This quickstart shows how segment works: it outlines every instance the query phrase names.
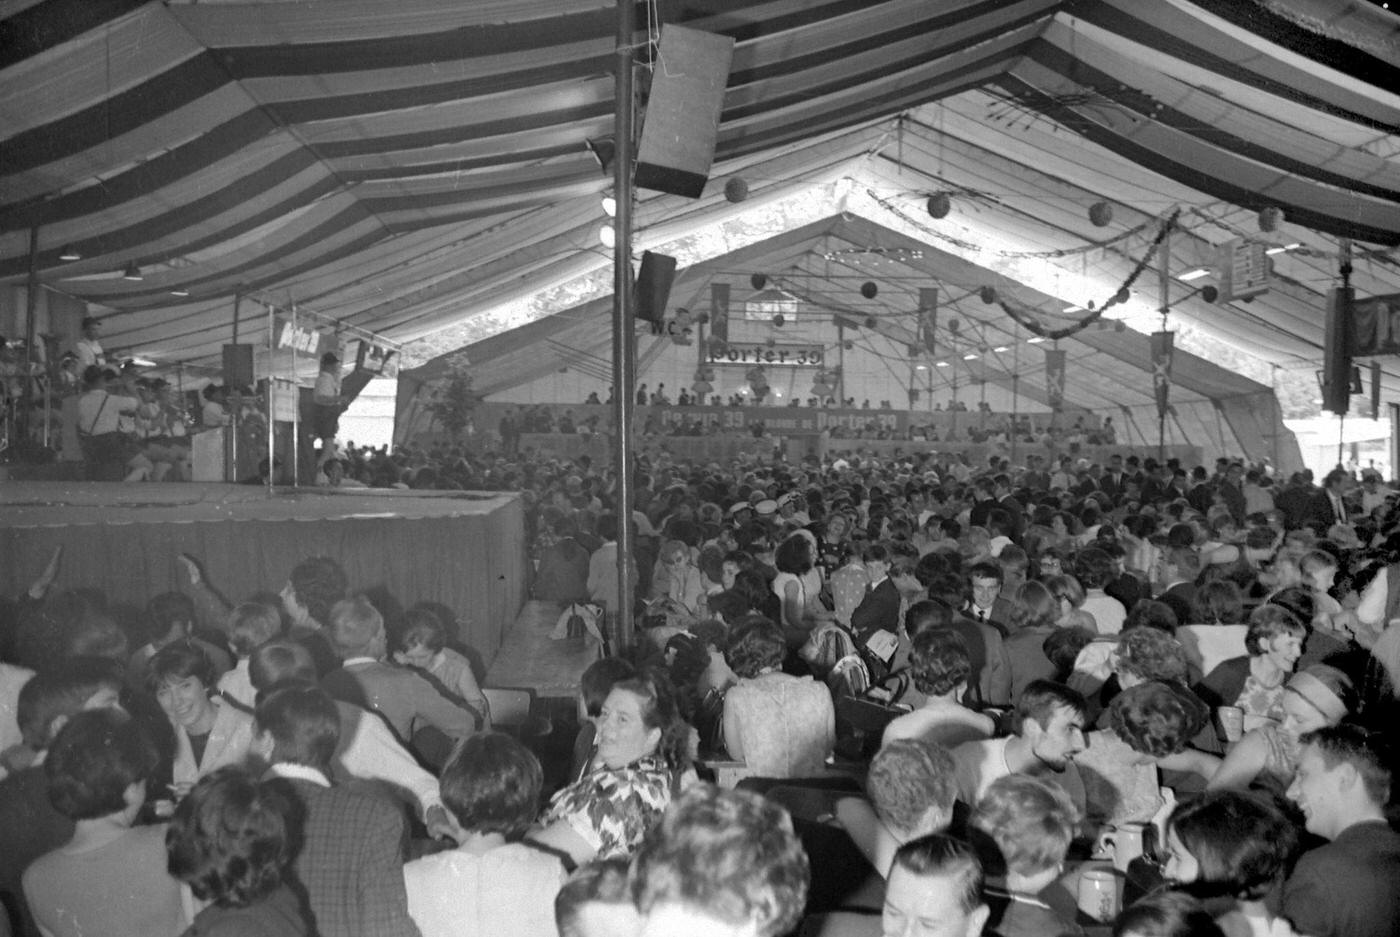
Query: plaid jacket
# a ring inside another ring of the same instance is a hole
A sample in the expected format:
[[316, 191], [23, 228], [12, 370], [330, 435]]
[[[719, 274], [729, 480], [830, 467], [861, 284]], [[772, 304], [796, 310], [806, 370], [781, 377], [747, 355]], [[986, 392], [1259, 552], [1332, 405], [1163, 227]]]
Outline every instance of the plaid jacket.
[[305, 810], [303, 845], [294, 864], [295, 874], [306, 895], [320, 937], [416, 937], [420, 933], [408, 913], [403, 874], [407, 827], [402, 808], [382, 795], [352, 784], [329, 787], [298, 778], [279, 778], [280, 783], [290, 784]]

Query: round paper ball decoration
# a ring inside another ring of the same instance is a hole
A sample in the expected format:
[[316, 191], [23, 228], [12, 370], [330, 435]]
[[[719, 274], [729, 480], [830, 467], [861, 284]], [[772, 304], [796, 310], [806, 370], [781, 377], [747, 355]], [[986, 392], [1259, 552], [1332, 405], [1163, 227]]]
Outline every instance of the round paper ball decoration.
[[1130, 292], [1125, 286], [1115, 294], [1114, 299], [1117, 303], [1125, 303], [1130, 300], [1131, 294]]
[[961, 325], [960, 319], [954, 317], [947, 320], [946, 327], [950, 333], [956, 333], [960, 331]]
[[749, 192], [747, 182], [741, 177], [735, 176], [730, 178], [725, 182], [724, 192], [726, 199], [732, 203], [738, 203], [744, 201], [748, 196]]
[[755, 273], [751, 275], [750, 281], [754, 290], [761, 290], [767, 285], [767, 278], [765, 274], [759, 273]]
[[866, 281], [861, 285], [860, 290], [862, 296], [867, 299], [872, 299], [876, 297], [878, 293], [878, 285], [872, 281]]
[[872, 316], [867, 316], [864, 321], [864, 327], [867, 329], [874, 329], [878, 321]]
[[935, 219], [941, 219], [945, 217], [950, 213], [951, 207], [951, 200], [948, 194], [944, 192], [938, 192], [933, 195], [927, 200], [926, 209], [929, 215]]
[[1108, 225], [1112, 220], [1113, 213], [1111, 204], [1105, 201], [1100, 201], [1093, 204], [1089, 210], [1089, 217], [1092, 223], [1098, 227], [1103, 227]]
[[1215, 303], [1219, 297], [1219, 292], [1216, 286], [1211, 285], [1207, 285], [1200, 290], [1201, 297], [1208, 303]]
[[997, 294], [995, 288], [988, 286], [982, 286], [979, 290], [979, 297], [984, 304], [991, 304], [996, 302], [997, 298]]
[[1275, 231], [1284, 219], [1284, 214], [1282, 210], [1275, 206], [1270, 206], [1261, 210], [1258, 214], [1258, 226], [1261, 231], [1266, 232], [1271, 232]]
[[785, 316], [780, 312], [773, 314], [772, 321], [773, 326], [781, 328], [785, 323]]

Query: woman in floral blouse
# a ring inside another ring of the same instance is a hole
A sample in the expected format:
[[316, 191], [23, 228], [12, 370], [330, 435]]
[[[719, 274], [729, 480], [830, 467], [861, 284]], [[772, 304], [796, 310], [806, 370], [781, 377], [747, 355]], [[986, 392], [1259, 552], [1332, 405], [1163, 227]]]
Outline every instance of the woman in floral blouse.
[[596, 747], [591, 762], [581, 778], [555, 795], [541, 820], [541, 827], [528, 837], [536, 843], [566, 855], [576, 864], [629, 855], [658, 821], [685, 780], [695, 778], [685, 754], [689, 728], [679, 714], [673, 689], [663, 674], [644, 673], [616, 684], [606, 698], [597, 721]]

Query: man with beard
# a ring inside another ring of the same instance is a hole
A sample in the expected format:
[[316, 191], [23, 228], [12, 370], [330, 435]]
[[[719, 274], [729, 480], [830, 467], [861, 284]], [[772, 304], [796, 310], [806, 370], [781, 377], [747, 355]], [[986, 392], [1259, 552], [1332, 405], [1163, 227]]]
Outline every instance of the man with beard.
[[1008, 737], [966, 742], [953, 749], [960, 800], [969, 805], [976, 805], [995, 779], [1014, 773], [1049, 775], [1062, 786], [1082, 811], [1084, 801], [1083, 785], [1072, 765], [1072, 759], [1085, 749], [1085, 700], [1079, 693], [1063, 685], [1046, 680], [1035, 680], [1028, 684], [1017, 705], [1013, 723], [1014, 734]]

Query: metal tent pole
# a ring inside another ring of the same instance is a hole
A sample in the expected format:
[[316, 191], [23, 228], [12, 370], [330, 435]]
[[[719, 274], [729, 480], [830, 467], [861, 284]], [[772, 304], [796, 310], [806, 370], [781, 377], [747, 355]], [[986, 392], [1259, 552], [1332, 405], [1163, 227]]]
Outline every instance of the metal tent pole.
[[631, 260], [633, 194], [632, 177], [633, 145], [633, 85], [635, 18], [634, 0], [617, 0], [615, 59], [614, 189], [616, 201], [614, 259], [613, 345], [614, 456], [618, 564], [617, 650], [630, 646], [634, 630], [632, 602], [632, 572], [635, 540], [632, 528], [633, 486], [632, 448], [635, 369], [635, 339]]

